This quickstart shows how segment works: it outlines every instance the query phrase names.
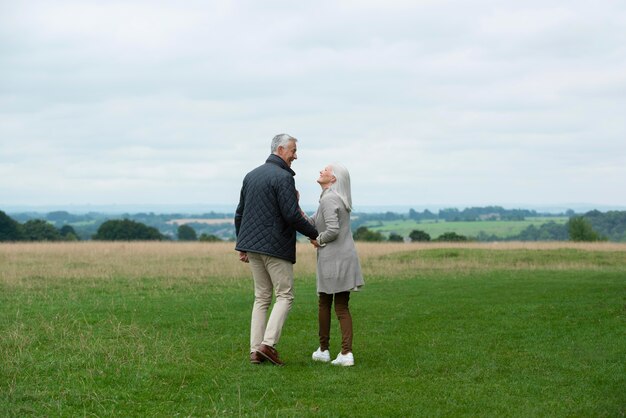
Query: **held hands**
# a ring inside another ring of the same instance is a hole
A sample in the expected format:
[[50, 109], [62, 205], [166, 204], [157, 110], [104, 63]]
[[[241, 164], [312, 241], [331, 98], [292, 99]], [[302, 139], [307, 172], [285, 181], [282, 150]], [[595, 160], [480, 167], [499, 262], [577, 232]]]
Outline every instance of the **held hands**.
[[[323, 245], [320, 245], [316, 239], [309, 239], [310, 243], [316, 248], [319, 248]], [[299, 210], [302, 216], [310, 222], [312, 222], [305, 212], [304, 212], [302, 208], [298, 207]], [[300, 194], [298, 190], [296, 190], [296, 195], [298, 203], [300, 199]]]

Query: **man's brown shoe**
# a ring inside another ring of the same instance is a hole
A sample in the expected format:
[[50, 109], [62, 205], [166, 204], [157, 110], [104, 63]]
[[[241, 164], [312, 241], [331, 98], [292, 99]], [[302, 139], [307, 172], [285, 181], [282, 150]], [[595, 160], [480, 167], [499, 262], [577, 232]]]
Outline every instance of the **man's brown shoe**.
[[259, 364], [265, 361], [265, 357], [261, 356], [258, 352], [255, 351], [250, 353], [250, 363], [255, 364]]
[[279, 366], [283, 366], [284, 364], [280, 359], [277, 352], [275, 348], [264, 344], [261, 344], [257, 352], [261, 356], [268, 360], [274, 364]]

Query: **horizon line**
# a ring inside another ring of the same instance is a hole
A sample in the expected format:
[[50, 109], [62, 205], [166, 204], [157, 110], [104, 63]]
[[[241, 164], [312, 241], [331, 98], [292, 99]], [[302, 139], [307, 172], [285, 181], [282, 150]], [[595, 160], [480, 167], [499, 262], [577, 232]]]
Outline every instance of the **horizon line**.
[[[72, 210], [83, 213], [88, 212], [112, 213], [145, 212], [155, 212], [166, 213], [179, 212], [191, 214], [214, 212], [234, 213], [238, 204], [228, 204], [224, 203], [216, 204], [185, 203], [181, 204], [120, 204], [112, 203], [110, 204], [12, 204], [0, 206], [0, 210], [7, 212], [32, 212], [39, 213], [46, 212], [65, 211], [71, 213]], [[603, 210], [626, 210], [626, 205], [612, 204], [598, 204], [582, 202], [578, 203], [530, 204], [503, 204], [499, 203], [491, 204], [422, 204], [418, 205], [404, 204], [365, 204], [354, 207], [353, 212], [387, 212], [402, 211], [407, 212], [412, 209], [416, 211], [433, 210], [438, 211], [444, 209], [460, 209], [492, 207], [501, 207], [507, 210], [513, 210], [518, 209], [550, 212], [565, 212], [569, 210], [580, 211]], [[317, 204], [302, 204], [302, 208], [306, 210], [316, 209]], [[163, 212], [166, 208], [169, 212]]]

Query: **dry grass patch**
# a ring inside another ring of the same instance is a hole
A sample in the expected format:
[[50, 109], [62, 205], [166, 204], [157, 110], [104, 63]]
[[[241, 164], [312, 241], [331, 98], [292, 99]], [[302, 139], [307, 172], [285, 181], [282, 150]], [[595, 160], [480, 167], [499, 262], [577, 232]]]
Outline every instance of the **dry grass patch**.
[[[151, 278], [160, 280], [165, 286], [209, 282], [230, 282], [251, 277], [248, 267], [239, 261], [232, 242], [217, 243], [159, 242], [89, 242], [67, 243], [0, 243], [0, 285], [33, 287], [52, 286], [55, 282], [76, 281], [96, 284], [102, 280]], [[502, 243], [357, 243], [365, 277], [401, 277], [425, 270], [447, 270], [454, 271], [501, 268], [512, 269], [545, 269], [592, 268], [600, 266], [626, 264], [626, 244], [606, 243], [572, 243], [568, 242], [538, 243], [511, 242]], [[299, 243], [295, 270], [296, 277], [309, 277], [315, 275], [316, 251], [310, 244]], [[589, 253], [597, 254], [590, 258]]]
[[363, 243], [358, 246], [364, 272], [371, 277], [384, 277], [393, 278], [412, 277], [421, 272], [444, 271], [459, 273], [482, 270], [556, 270], [579, 269], [593, 270], [604, 269], [615, 269], [626, 270], [626, 244], [602, 243], [544, 242], [546, 243], [509, 242], [507, 243], [423, 243], [401, 244], [381, 244]]
[[228, 280], [249, 276], [245, 265], [239, 262], [232, 243], [135, 242], [80, 242], [78, 243], [24, 243], [0, 245], [0, 283], [11, 285], [32, 286], [39, 282], [53, 283], [57, 280], [76, 280], [87, 281], [123, 278], [128, 279], [153, 278], [168, 280], [177, 280], [184, 279], [188, 282], [204, 281], [210, 278]]

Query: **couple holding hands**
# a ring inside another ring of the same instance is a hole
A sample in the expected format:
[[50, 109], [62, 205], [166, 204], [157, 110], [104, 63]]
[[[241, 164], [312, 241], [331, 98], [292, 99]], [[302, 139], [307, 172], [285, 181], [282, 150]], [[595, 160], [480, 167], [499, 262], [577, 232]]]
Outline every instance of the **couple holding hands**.
[[[276, 365], [284, 365], [275, 348], [280, 338], [282, 329], [293, 302], [293, 286], [294, 282], [293, 265], [296, 261], [296, 231], [308, 237], [317, 250], [317, 290], [319, 298], [319, 348], [311, 355], [314, 361], [331, 362], [329, 349], [331, 320], [331, 308], [334, 300], [336, 314], [339, 320], [342, 338], [341, 351], [331, 364], [343, 366], [355, 365], [352, 350], [352, 320], [349, 308], [350, 292], [357, 290], [364, 284], [359, 261], [350, 227], [350, 214], [352, 207], [349, 171], [339, 164], [330, 164], [321, 171], [317, 181], [322, 188], [318, 209], [312, 217], [308, 217], [300, 208], [291, 164], [297, 157], [297, 139], [285, 134], [274, 136], [271, 145], [271, 154], [264, 164], [251, 171], [245, 176], [235, 217], [235, 225], [237, 237], [236, 249], [242, 262], [249, 263], [254, 282], [254, 302], [251, 321], [250, 346], [250, 362], [257, 365], [267, 360]], [[276, 299], [268, 319], [268, 312], [274, 295]]]

